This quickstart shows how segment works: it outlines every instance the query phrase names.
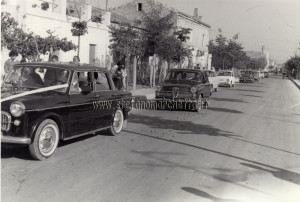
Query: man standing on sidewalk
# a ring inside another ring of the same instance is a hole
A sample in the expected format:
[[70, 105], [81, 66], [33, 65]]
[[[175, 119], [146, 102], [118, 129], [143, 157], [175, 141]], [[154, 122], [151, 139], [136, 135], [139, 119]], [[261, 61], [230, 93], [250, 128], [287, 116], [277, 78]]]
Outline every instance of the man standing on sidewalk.
[[20, 62], [15, 59], [19, 56], [18, 55], [17, 51], [13, 50], [12, 49], [9, 53], [9, 55], [10, 59], [6, 60], [5, 64], [4, 65], [4, 70], [2, 74], [2, 79], [4, 79], [7, 75], [9, 71], [10, 71], [14, 64], [16, 64]]

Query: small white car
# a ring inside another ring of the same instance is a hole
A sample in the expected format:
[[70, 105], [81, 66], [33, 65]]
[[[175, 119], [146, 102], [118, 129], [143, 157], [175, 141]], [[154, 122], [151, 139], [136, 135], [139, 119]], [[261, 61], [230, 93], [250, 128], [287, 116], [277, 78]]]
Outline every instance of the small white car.
[[235, 85], [235, 79], [233, 71], [227, 70], [223, 70], [218, 72], [217, 77], [219, 79], [219, 83], [218, 86], [232, 87], [236, 86]]
[[217, 76], [216, 72], [211, 70], [204, 70], [208, 77], [209, 81], [212, 86], [212, 91], [213, 91], [217, 92], [218, 90], [219, 78]]

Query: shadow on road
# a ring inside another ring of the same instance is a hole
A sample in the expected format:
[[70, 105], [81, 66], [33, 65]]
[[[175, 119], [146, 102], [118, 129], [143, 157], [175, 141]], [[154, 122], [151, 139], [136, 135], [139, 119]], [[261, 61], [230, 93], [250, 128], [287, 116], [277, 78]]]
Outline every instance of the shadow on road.
[[250, 97], [262, 98], [262, 96], [250, 95], [242, 94], [238, 94], [238, 95]]
[[219, 136], [231, 137], [232, 136], [240, 137], [242, 136], [232, 134], [231, 132], [223, 131], [213, 127], [213, 126], [208, 125], [196, 124], [192, 122], [188, 121], [178, 120], [174, 120], [166, 119], [158, 117], [153, 117], [141, 115], [135, 115], [135, 114], [130, 116], [129, 121], [129, 122], [142, 124], [146, 125], [150, 128], [165, 129], [171, 129], [181, 131], [180, 134], [195, 134], [200, 135]]
[[238, 110], [230, 109], [222, 108], [212, 107], [208, 107], [207, 110], [209, 110], [219, 112], [233, 113], [238, 114], [242, 114], [243, 112]]
[[[2, 145], [1, 150], [1, 158], [5, 159], [10, 158], [14, 158], [26, 160], [29, 160], [36, 161], [31, 157], [28, 146], [24, 146], [14, 147], [10, 146], [4, 147]], [[58, 147], [61, 147], [78, 142], [83, 141], [87, 139], [91, 138], [98, 135], [109, 136], [110, 136], [105, 130], [104, 131], [100, 131], [96, 133], [87, 135], [80, 137], [64, 141], [60, 140]]]
[[[157, 137], [145, 134], [135, 132], [131, 131], [125, 131], [132, 134], [133, 134], [163, 141], [190, 147], [196, 149], [216, 154], [223, 156], [232, 158], [244, 161], [248, 163], [240, 163], [243, 165], [257, 169], [267, 171], [273, 174], [273, 176], [281, 179], [284, 180], [300, 185], [300, 174], [290, 171], [273, 166], [268, 165], [266, 164], [251, 160], [241, 157], [221, 152], [211, 149], [191, 144], [178, 141], [170, 139], [166, 139], [161, 137]], [[259, 166], [262, 166], [274, 169], [276, 171], [266, 169]], [[252, 163], [252, 165], [250, 164], [249, 163]]]
[[252, 90], [244, 89], [240, 89], [234, 88], [236, 89], [231, 88], [227, 90], [237, 91], [241, 91], [246, 92], [244, 91], [249, 92], [261, 93], [265, 93], [265, 91], [257, 90]]
[[300, 185], [300, 174], [294, 172], [279, 168], [271, 166], [264, 164], [259, 164], [261, 165], [268, 168], [275, 169], [273, 170], [267, 169], [256, 165], [245, 163], [240, 163], [240, 164], [251, 168], [260, 170], [265, 171], [270, 173], [275, 177], [295, 184]]
[[241, 99], [225, 98], [219, 98], [213, 97], [211, 98], [210, 99], [210, 100], [219, 101], [231, 102], [235, 102], [248, 103], [243, 100]]
[[24, 160], [30, 160], [34, 161], [29, 152], [29, 150], [28, 146], [16, 147], [3, 147], [2, 145], [1, 150], [1, 159], [16, 158]]
[[214, 202], [240, 202], [240, 201], [229, 199], [224, 199], [216, 197], [211, 195], [206, 192], [202, 191], [201, 190], [190, 187], [182, 187], [182, 191], [183, 190], [187, 192], [191, 193], [198, 196], [212, 200]]

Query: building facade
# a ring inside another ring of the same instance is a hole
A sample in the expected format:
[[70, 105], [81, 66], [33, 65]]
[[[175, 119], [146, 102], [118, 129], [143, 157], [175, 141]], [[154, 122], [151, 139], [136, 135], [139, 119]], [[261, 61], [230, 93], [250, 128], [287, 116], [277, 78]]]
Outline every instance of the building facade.
[[133, 21], [141, 19], [141, 15], [142, 11], [146, 12], [150, 10], [152, 6], [159, 4], [163, 5], [163, 9], [162, 13], [165, 14], [169, 13], [171, 11], [175, 11], [175, 18], [174, 20], [177, 27], [187, 28], [191, 28], [190, 38], [185, 44], [192, 52], [192, 58], [187, 58], [182, 67], [194, 67], [198, 66], [202, 69], [206, 68], [210, 69], [210, 63], [211, 57], [208, 51], [209, 37], [209, 32], [210, 26], [207, 24], [201, 21], [202, 16], [198, 16], [198, 9], [195, 9], [194, 16], [191, 16], [172, 8], [165, 4], [163, 4], [156, 0], [133, 0], [118, 7], [110, 9], [112, 13], [115, 13], [121, 16], [126, 16], [127, 19]]
[[[7, 12], [18, 21], [20, 27], [25, 31], [31, 31], [36, 35], [43, 37], [49, 36], [46, 32], [48, 30], [54, 31], [53, 35], [57, 35], [60, 39], [65, 37], [76, 45], [78, 45], [78, 37], [72, 35], [71, 31], [72, 27], [72, 22], [79, 21], [78, 15], [71, 15], [75, 12], [72, 6], [74, 6], [73, 1], [68, 0], [2, 0], [1, 12]], [[101, 23], [97, 23], [90, 20], [94, 15], [93, 11], [96, 9], [87, 3], [82, 5], [81, 21], [88, 21], [87, 27], [89, 32], [85, 35], [80, 37], [80, 57], [81, 63], [92, 63], [96, 65], [104, 67], [109, 65], [110, 56], [109, 43], [110, 12], [101, 11], [102, 19]], [[72, 61], [73, 56], [77, 55], [77, 51], [70, 51], [68, 52], [58, 51], [53, 53], [59, 57], [59, 62], [67, 62]], [[3, 64], [8, 57], [8, 50], [3, 50], [1, 54]], [[46, 10], [41, 9], [42, 2], [48, 2], [49, 8]], [[48, 55], [42, 55], [41, 58], [48, 62]]]

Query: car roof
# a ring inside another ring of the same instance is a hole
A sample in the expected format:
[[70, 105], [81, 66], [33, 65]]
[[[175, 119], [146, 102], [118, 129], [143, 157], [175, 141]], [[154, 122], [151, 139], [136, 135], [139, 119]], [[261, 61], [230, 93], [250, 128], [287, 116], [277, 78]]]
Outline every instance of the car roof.
[[197, 72], [205, 72], [202, 70], [198, 69], [194, 69], [180, 68], [175, 68], [177, 69], [173, 68], [175, 69], [169, 69], [169, 71], [182, 71]]
[[28, 62], [24, 63], [19, 63], [14, 65], [17, 66], [43, 66], [48, 67], [61, 68], [69, 70], [79, 71], [84, 70], [91, 70], [89, 71], [98, 70], [107, 71], [107, 69], [102, 67], [95, 66], [88, 64], [80, 64], [78, 65], [69, 63], [55, 62]]

